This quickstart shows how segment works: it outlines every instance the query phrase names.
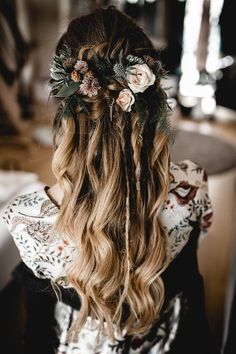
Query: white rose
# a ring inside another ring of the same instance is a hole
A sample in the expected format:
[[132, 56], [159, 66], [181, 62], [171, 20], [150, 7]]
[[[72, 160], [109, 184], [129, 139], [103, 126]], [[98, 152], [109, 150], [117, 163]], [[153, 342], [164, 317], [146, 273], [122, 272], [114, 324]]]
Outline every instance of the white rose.
[[127, 75], [128, 85], [129, 87], [134, 93], [143, 92], [150, 86], [154, 84], [156, 78], [154, 74], [147, 64], [136, 64], [134, 65], [129, 67], [127, 71]]
[[131, 111], [131, 107], [133, 104], [135, 100], [135, 99], [132, 93], [129, 89], [122, 89], [124, 90], [120, 91], [119, 95], [116, 101], [117, 104], [121, 107], [123, 111], [127, 111], [129, 112]]

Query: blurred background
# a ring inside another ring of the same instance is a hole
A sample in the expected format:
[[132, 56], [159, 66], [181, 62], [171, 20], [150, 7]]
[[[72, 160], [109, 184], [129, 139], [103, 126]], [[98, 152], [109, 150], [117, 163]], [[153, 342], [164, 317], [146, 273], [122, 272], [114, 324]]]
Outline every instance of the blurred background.
[[[34, 190], [45, 185], [52, 185], [55, 181], [51, 171], [52, 148], [51, 129], [55, 108], [49, 97], [49, 67], [56, 44], [71, 19], [88, 13], [100, 6], [114, 5], [135, 19], [151, 38], [160, 54], [160, 58], [167, 72], [167, 77], [162, 84], [167, 90], [169, 103], [172, 109], [171, 120], [174, 141], [171, 152], [171, 160], [190, 159], [202, 165], [207, 171], [209, 179], [209, 193], [214, 207], [214, 220], [207, 237], [203, 240], [199, 249], [199, 266], [204, 278], [206, 293], [206, 306], [210, 324], [215, 338], [219, 346], [225, 354], [236, 353], [235, 340], [231, 332], [236, 320], [236, 300], [235, 289], [236, 269], [235, 265], [236, 253], [236, 70], [236, 42], [234, 38], [236, 24], [233, 10], [233, 0], [118, 0], [114, 1], [52, 0], [0, 0], [0, 213], [14, 195]], [[19, 260], [19, 255], [2, 221], [0, 221], [0, 294], [5, 297], [12, 270]]]

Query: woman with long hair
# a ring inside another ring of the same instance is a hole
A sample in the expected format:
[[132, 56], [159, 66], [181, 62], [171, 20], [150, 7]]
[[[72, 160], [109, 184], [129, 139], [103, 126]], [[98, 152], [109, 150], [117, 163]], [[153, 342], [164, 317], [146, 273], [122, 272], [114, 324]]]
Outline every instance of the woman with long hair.
[[170, 351], [182, 353], [211, 353], [209, 348], [207, 320], [204, 310], [202, 280], [197, 268], [196, 252], [198, 236], [205, 234], [212, 221], [212, 210], [209, 196], [206, 171], [199, 165], [187, 159], [176, 163], [170, 161], [170, 141], [171, 134], [167, 96], [161, 85], [165, 73], [158, 58], [158, 54], [150, 40], [133, 20], [112, 6], [73, 20], [58, 42], [50, 69], [52, 94], [58, 105], [53, 127], [54, 155], [51, 167], [58, 182], [54, 185], [16, 198], [8, 207], [5, 214], [6, 222], [22, 257], [24, 263], [40, 280], [49, 280], [57, 297], [54, 313], [57, 324], [58, 347], [54, 350], [59, 354], [70, 353], [166, 353]]

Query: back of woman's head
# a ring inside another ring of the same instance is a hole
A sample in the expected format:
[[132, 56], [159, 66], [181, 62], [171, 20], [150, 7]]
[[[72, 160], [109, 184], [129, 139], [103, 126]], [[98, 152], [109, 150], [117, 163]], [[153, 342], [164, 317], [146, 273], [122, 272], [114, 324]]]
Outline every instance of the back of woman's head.
[[164, 231], [158, 219], [158, 215], [167, 196], [169, 185], [169, 145], [166, 95], [159, 84], [164, 73], [151, 42], [140, 28], [130, 18], [113, 7], [109, 7], [72, 21], [58, 43], [51, 70], [52, 94], [57, 97], [58, 109], [54, 123], [54, 135], [55, 149], [52, 167], [64, 194], [56, 226], [58, 233], [69, 236], [75, 242], [77, 254], [68, 272], [68, 279], [81, 296], [82, 306], [75, 327], [77, 333], [89, 315], [100, 320], [102, 330], [103, 323], [107, 321], [109, 336], [113, 336], [113, 323], [120, 330], [125, 326], [128, 334], [144, 332], [158, 317], [163, 303], [164, 293], [163, 283], [160, 276], [168, 263]]

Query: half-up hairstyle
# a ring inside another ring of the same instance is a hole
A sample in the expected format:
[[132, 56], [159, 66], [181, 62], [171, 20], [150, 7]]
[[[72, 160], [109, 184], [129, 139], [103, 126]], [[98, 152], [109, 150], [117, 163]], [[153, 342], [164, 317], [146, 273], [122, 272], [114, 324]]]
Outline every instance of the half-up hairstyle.
[[[142, 334], [158, 319], [164, 300], [164, 288], [161, 275], [168, 265], [169, 259], [165, 231], [159, 221], [158, 216], [167, 197], [169, 188], [169, 137], [167, 131], [161, 129], [157, 119], [164, 121], [168, 113], [167, 97], [160, 84], [160, 79], [156, 78], [155, 83], [141, 94], [147, 104], [142, 111], [142, 125], [140, 125], [140, 113], [137, 106], [133, 105], [131, 111], [125, 111], [116, 103], [119, 92], [125, 88], [122, 81], [112, 80], [93, 96], [84, 96], [83, 102], [86, 106], [87, 114], [80, 103], [74, 106], [72, 111], [62, 118], [60, 102], [53, 129], [55, 150], [52, 165], [53, 171], [64, 194], [55, 228], [59, 234], [70, 237], [76, 246], [76, 257], [67, 274], [69, 282], [77, 291], [81, 299], [81, 307], [78, 318], [73, 326], [75, 336], [89, 316], [98, 320], [103, 331], [105, 322], [109, 337], [114, 338], [114, 324], [119, 333], [125, 328], [128, 334]], [[113, 7], [99, 9], [90, 14], [72, 21], [59, 41], [56, 50], [56, 54], [60, 53], [65, 43], [77, 59], [89, 63], [95, 55], [99, 60], [118, 61], [119, 57], [135, 56], [152, 58], [157, 55], [152, 43], [133, 20]]]

